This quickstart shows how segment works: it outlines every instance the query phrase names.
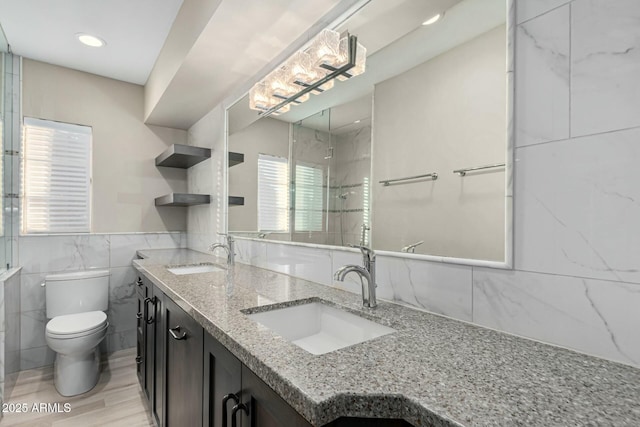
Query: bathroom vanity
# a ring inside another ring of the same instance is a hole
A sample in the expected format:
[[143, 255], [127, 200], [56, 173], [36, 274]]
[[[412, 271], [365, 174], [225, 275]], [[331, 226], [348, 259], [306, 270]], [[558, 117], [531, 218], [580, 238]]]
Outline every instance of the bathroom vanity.
[[[139, 376], [159, 425], [259, 426], [263, 425], [312, 426], [380, 425], [399, 426], [523, 425], [534, 426], [565, 425], [640, 425], [640, 370], [382, 301], [375, 309], [363, 309], [360, 296], [278, 273], [244, 265], [204, 273], [172, 274], [167, 268], [189, 265], [221, 265], [220, 259], [194, 251], [181, 249], [138, 251], [142, 259], [133, 262], [139, 273], [140, 307]], [[249, 315], [311, 302], [321, 303], [396, 331], [324, 354], [313, 354], [253, 319]]]

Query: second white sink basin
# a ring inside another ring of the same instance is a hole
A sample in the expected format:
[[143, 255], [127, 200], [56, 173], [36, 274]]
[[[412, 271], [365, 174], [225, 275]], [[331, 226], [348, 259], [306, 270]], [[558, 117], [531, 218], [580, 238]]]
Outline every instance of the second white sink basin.
[[201, 264], [197, 265], [189, 265], [172, 267], [166, 269], [170, 272], [176, 275], [183, 275], [200, 273], [204, 273], [220, 271], [224, 271], [224, 269], [216, 266], [212, 264]]
[[352, 345], [373, 339], [377, 337], [395, 332], [395, 330], [366, 319], [359, 316], [319, 302], [315, 302], [255, 313], [247, 314], [249, 318], [272, 330], [294, 344], [315, 355], [323, 354]]

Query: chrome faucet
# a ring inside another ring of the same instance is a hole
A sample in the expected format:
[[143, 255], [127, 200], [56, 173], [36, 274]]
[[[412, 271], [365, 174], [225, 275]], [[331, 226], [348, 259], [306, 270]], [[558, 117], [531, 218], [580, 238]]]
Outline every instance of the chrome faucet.
[[213, 244], [209, 247], [209, 251], [214, 252], [218, 248], [223, 248], [227, 253], [227, 265], [232, 267], [235, 263], [235, 250], [234, 245], [235, 241], [232, 236], [222, 233], [218, 233], [218, 235], [226, 237], [227, 244], [221, 243], [217, 243]]
[[422, 240], [417, 242], [406, 246], [401, 249], [401, 252], [410, 253], [415, 253], [415, 248], [420, 245], [424, 243], [424, 241]]
[[[338, 281], [343, 281], [346, 275], [351, 272], [354, 272], [360, 276], [362, 285], [362, 290], [363, 306], [366, 307], [373, 308], [377, 306], [376, 295], [375, 259], [376, 257], [374, 251], [365, 246], [360, 246], [350, 245], [350, 246], [359, 248], [363, 255], [363, 266], [351, 265], [346, 265], [338, 269], [334, 275], [334, 279]], [[361, 279], [366, 279], [366, 287], [364, 280]]]

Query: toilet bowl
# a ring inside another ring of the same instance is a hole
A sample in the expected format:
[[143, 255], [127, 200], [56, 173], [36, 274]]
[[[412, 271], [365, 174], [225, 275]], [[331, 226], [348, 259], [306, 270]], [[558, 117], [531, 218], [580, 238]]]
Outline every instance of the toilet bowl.
[[106, 314], [100, 311], [58, 316], [48, 322], [46, 328], [46, 341], [49, 347], [57, 353], [54, 368], [54, 379], [55, 387], [62, 396], [71, 396], [83, 393], [93, 388], [98, 380], [100, 359], [97, 347], [106, 336], [108, 325]]
[[47, 344], [56, 354], [54, 365], [54, 384], [58, 392], [64, 396], [72, 396], [84, 393], [92, 389], [98, 382], [100, 371], [100, 354], [98, 348], [101, 341], [105, 338], [109, 324], [105, 312], [108, 306], [109, 271], [104, 270], [85, 271], [48, 275], [45, 279], [47, 317], [51, 319], [47, 324], [45, 334]]

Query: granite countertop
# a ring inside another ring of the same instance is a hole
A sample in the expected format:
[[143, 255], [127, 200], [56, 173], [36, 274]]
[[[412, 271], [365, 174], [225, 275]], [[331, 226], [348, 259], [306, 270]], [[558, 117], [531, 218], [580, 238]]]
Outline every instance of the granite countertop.
[[[592, 357], [383, 301], [374, 310], [361, 307], [362, 296], [271, 271], [240, 264], [229, 271], [177, 276], [167, 271], [167, 265], [213, 262], [224, 265], [223, 259], [185, 249], [171, 250], [146, 250], [137, 252], [144, 259], [134, 261], [134, 266], [177, 303], [312, 424], [322, 425], [342, 416], [401, 418], [417, 426], [640, 426], [640, 369]], [[398, 330], [392, 334], [322, 355], [312, 355], [246, 317], [240, 310], [284, 302], [318, 298]]]

